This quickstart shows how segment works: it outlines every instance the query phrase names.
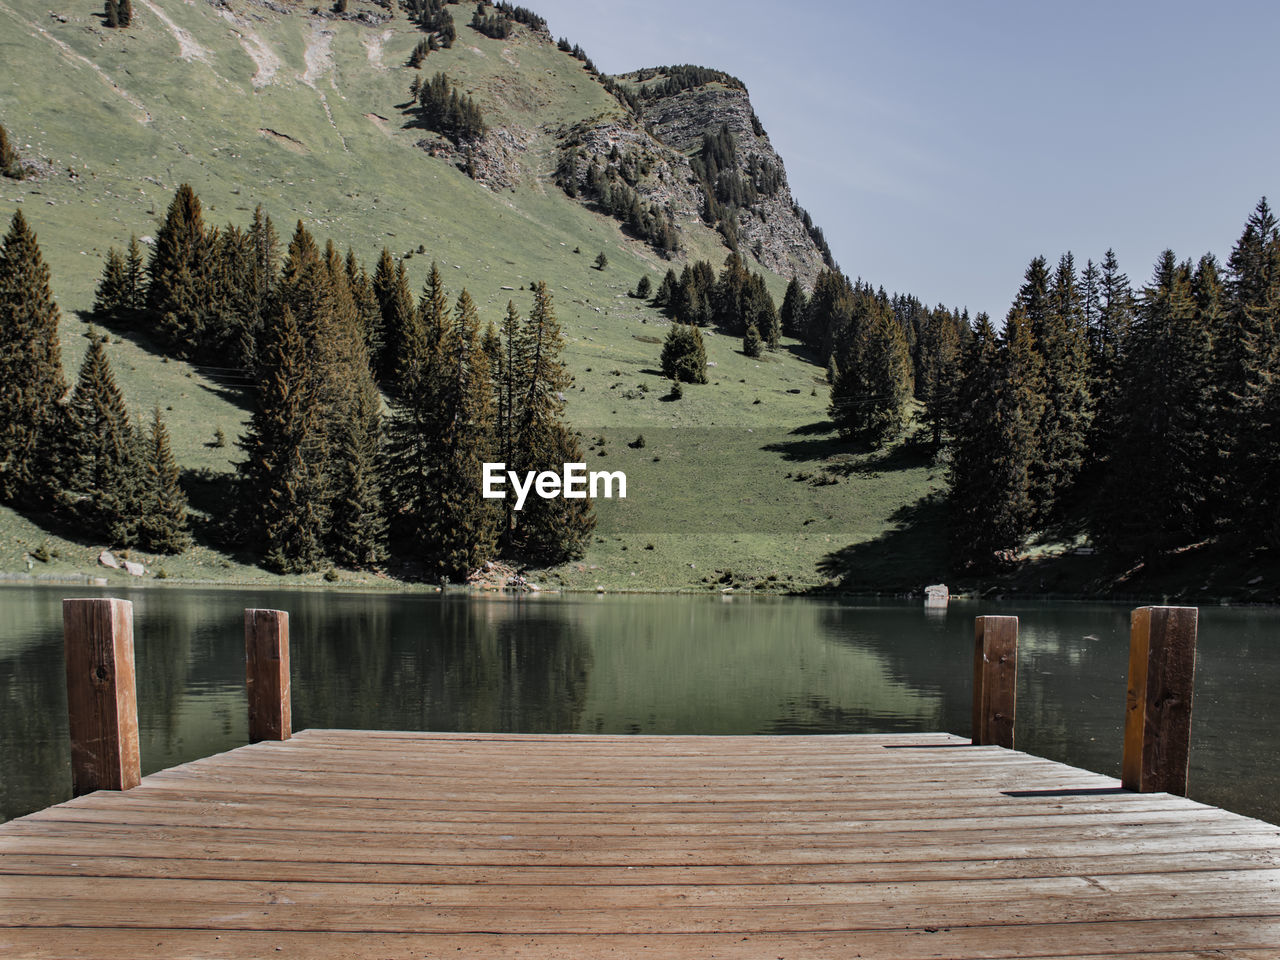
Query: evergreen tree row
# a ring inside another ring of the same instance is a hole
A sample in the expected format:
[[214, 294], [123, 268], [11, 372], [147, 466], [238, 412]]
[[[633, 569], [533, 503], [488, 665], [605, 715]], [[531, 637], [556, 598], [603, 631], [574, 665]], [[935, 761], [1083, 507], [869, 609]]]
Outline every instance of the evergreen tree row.
[[419, 119], [423, 127], [441, 134], [456, 144], [476, 140], [484, 136], [486, 127], [481, 110], [472, 97], [460, 94], [444, 73], [438, 71], [429, 82], [423, 83], [415, 81], [410, 92], [416, 91]]
[[680, 233], [669, 210], [664, 210], [655, 203], [646, 204], [634, 187], [650, 170], [649, 159], [631, 152], [621, 153], [615, 146], [605, 164], [601, 164], [594, 158], [587, 164], [585, 177], [580, 176], [580, 154], [577, 145], [571, 145], [562, 152], [557, 171], [557, 181], [569, 197], [582, 197], [619, 222], [634, 236], [647, 242], [659, 253], [667, 257], [673, 257], [680, 250]]
[[148, 432], [136, 431], [108, 363], [102, 337], [90, 331], [91, 340], [73, 391], [68, 395], [61, 364], [58, 331], [59, 313], [49, 285], [49, 273], [34, 235], [18, 211], [0, 245], [0, 379], [6, 386], [0, 397], [0, 500], [17, 507], [51, 514], [55, 520], [121, 548], [137, 547], [156, 553], [178, 553], [189, 544], [186, 500], [159, 407], [154, 410]]
[[959, 562], [981, 568], [1015, 557], [1029, 533], [1071, 515], [1082, 518], [1093, 542], [1118, 564], [1159, 565], [1172, 551], [1214, 537], [1230, 537], [1249, 547], [1280, 545], [1280, 320], [1280, 231], [1264, 198], [1250, 216], [1224, 268], [1209, 254], [1194, 262], [1163, 252], [1147, 285], [1134, 293], [1112, 253], [1078, 271], [1069, 253], [1051, 271], [1043, 257], [1032, 260], [1001, 334], [982, 316], [967, 347], [956, 398], [951, 466], [955, 553]]
[[[716, 82], [730, 89], [746, 90], [745, 84], [739, 79], [721, 71], [694, 65], [685, 64], [652, 68], [641, 71], [636, 78], [642, 85], [640, 95], [641, 99], [654, 99], [672, 96], [684, 91]], [[647, 83], [657, 75], [664, 78], [656, 83]]]
[[430, 35], [443, 48], [449, 49], [456, 38], [456, 28], [452, 15], [446, 8], [446, 0], [402, 0], [401, 6], [408, 11], [409, 19]]
[[[482, 498], [481, 463], [505, 458], [509, 469], [559, 470], [562, 463], [581, 460], [576, 438], [563, 423], [563, 395], [570, 379], [559, 357], [562, 341], [545, 285], [534, 286], [534, 310], [523, 322], [511, 304], [501, 332], [492, 326], [482, 337], [479, 317], [469, 293], [463, 289], [452, 308], [435, 264], [416, 305], [403, 270], [384, 249], [369, 289], [392, 349], [375, 356], [367, 349], [347, 267], [330, 244], [323, 253], [300, 224], [284, 258], [278, 314], [267, 323], [254, 410], [244, 448], [241, 528], [269, 569], [304, 573], [331, 563], [358, 568], [377, 567], [393, 556], [428, 579], [462, 581], [485, 561], [502, 553], [522, 562], [554, 563], [580, 553], [595, 519], [585, 501], [529, 501], [519, 515]], [[386, 416], [373, 372], [377, 369], [390, 398]]]
[[676, 323], [696, 327], [714, 324], [725, 334], [744, 337], [754, 328], [756, 337], [771, 349], [778, 345], [783, 332], [780, 318], [762, 276], [748, 272], [739, 254], [730, 253], [718, 279], [709, 261], [698, 261], [686, 265], [679, 276], [670, 268], [652, 298], [653, 305], [663, 309]]
[[509, 37], [514, 29], [513, 21], [507, 17], [500, 14], [485, 14], [485, 4], [479, 3], [476, 8], [469, 26], [483, 35], [493, 39], [505, 39]]

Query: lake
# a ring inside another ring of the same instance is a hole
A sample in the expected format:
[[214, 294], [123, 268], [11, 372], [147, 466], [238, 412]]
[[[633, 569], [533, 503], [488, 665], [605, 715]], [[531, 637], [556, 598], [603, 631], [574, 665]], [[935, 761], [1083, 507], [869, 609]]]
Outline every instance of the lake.
[[[925, 611], [919, 602], [775, 598], [596, 595], [492, 597], [167, 587], [109, 591], [133, 602], [143, 774], [245, 744], [243, 608], [287, 609], [291, 617], [294, 729], [312, 727], [545, 733], [784, 734], [938, 731], [969, 735], [973, 616], [992, 613], [1020, 616], [1017, 746], [1031, 753], [1118, 777], [1120, 769], [1130, 614], [1128, 605], [955, 603], [946, 611]], [[1212, 607], [1201, 610], [1189, 795], [1196, 799], [1280, 824], [1280, 610]], [[43, 585], [0, 587], [0, 819], [12, 818], [70, 798], [70, 774], [60, 603], [63, 597], [108, 595], [94, 588]]]

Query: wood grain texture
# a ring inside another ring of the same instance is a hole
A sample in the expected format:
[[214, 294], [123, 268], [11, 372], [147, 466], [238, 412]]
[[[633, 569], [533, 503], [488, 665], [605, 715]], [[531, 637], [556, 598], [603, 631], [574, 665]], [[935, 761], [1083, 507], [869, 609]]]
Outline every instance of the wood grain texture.
[[1016, 688], [1018, 618], [1011, 616], [980, 616], [975, 619], [975, 634], [972, 742], [976, 745], [992, 745], [1013, 749], [1015, 739]]
[[948, 735], [768, 737], [570, 737], [301, 731], [288, 742], [263, 742], [152, 775], [126, 794], [95, 793], [0, 826], [0, 953], [26, 957], [465, 957], [496, 958], [696, 957], [1065, 958], [1232, 956], [1260, 960], [1280, 941], [1280, 828], [1179, 798], [1122, 792], [1110, 778]]
[[1131, 638], [1122, 766], [1122, 783], [1127, 789], [1143, 792], [1165, 792], [1185, 797], [1188, 779], [1198, 613], [1195, 607], [1145, 607], [1134, 610], [1131, 616]]
[[289, 639], [289, 618], [287, 612], [267, 609], [245, 609], [246, 674], [250, 743], [289, 740], [292, 734]]
[[64, 599], [63, 603], [64, 643], [72, 765], [73, 797], [98, 790], [126, 790], [136, 786], [141, 780], [131, 603], [120, 599]]

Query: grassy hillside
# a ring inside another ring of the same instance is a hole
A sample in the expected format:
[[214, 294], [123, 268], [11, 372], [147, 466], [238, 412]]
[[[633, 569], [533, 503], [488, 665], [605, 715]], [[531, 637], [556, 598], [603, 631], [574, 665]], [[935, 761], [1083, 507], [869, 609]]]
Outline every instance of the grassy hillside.
[[[400, 14], [379, 25], [310, 16], [301, 4], [285, 15], [266, 5], [136, 0], [133, 26], [106, 30], [92, 5], [54, 15], [33, 0], [0, 0], [0, 57], [7, 66], [0, 90], [0, 119], [24, 156], [48, 158], [56, 172], [45, 180], [0, 182], [0, 214], [6, 223], [18, 204], [39, 236], [63, 313], [64, 362], [72, 378], [86, 346], [84, 319], [108, 246], [153, 233], [177, 184], [190, 182], [205, 204], [207, 222], [246, 224], [255, 205], [262, 202], [285, 237], [300, 218], [316, 236], [352, 246], [369, 267], [384, 244], [405, 261], [416, 289], [437, 259], [454, 294], [466, 285], [487, 319], [498, 319], [508, 298], [527, 311], [531, 280], [547, 280], [566, 336], [566, 358], [577, 377], [567, 413], [589, 442], [591, 465], [628, 472], [629, 500], [600, 504], [596, 540], [584, 560], [535, 578], [576, 588], [805, 588], [836, 578], [856, 588], [909, 587], [940, 575], [943, 541], [937, 508], [929, 499], [943, 481], [926, 454], [908, 445], [877, 455], [851, 455], [827, 432], [824, 374], [792, 344], [757, 361], [743, 356], [740, 342], [712, 334], [706, 341], [712, 382], [671, 401], [656, 366], [666, 320], [626, 292], [647, 272], [656, 283], [669, 265], [611, 221], [566, 198], [552, 181], [558, 128], [622, 112], [617, 102], [576, 60], [521, 28], [507, 41], [488, 40], [466, 26], [471, 6], [453, 6], [459, 36], [454, 48], [430, 53], [420, 76], [443, 70], [483, 105], [489, 125], [512, 133], [521, 174], [515, 187], [492, 190], [416, 146], [424, 131], [406, 128], [410, 51], [423, 35]], [[247, 398], [236, 375], [166, 360], [144, 340], [115, 338], [108, 355], [137, 418], [156, 403], [168, 411], [176, 456], [188, 473], [196, 507], [202, 503], [198, 473], [231, 471], [238, 451], [207, 445], [219, 425], [234, 440], [247, 418]], [[25, 556], [43, 546], [53, 555], [32, 572], [101, 572], [92, 563], [102, 545], [56, 536], [11, 511], [0, 510], [0, 571], [26, 570]], [[201, 548], [154, 563], [173, 578], [269, 579], [246, 559]], [[720, 263], [727, 252], [719, 237], [697, 222], [681, 223], [688, 256]], [[349, 13], [381, 14], [383, 8], [353, 0]], [[602, 250], [611, 264], [601, 273], [591, 263]], [[894, 531], [909, 520], [914, 533], [896, 540]], [[768, 278], [779, 303], [785, 278]]]

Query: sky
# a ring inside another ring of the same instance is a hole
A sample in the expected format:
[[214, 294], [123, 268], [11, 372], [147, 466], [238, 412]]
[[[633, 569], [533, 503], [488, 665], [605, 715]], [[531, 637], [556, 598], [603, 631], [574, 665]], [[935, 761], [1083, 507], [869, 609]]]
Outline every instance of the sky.
[[1113, 249], [1136, 288], [1149, 280], [1158, 254], [1169, 247], [1182, 259], [1212, 252], [1224, 261], [1260, 197], [1280, 205], [1280, 88], [1275, 62], [1280, 32], [1280, 3], [1054, 3], [981, 0], [894, 0], [876, 3], [760, 0], [526, 0], [554, 33], [581, 45], [603, 72], [620, 73], [645, 66], [690, 62], [723, 70], [745, 81], [756, 110], [786, 166], [793, 194], [821, 226], [843, 272], [895, 292], [911, 292], [927, 303], [967, 307], [1002, 321], [1031, 258], [1073, 252], [1079, 267]]

